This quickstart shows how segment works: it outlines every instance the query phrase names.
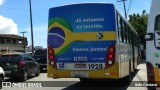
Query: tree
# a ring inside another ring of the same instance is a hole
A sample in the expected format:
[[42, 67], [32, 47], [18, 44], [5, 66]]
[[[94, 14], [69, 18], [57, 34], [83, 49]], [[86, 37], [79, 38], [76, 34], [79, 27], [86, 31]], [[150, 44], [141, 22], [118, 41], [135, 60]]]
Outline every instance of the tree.
[[137, 14], [133, 13], [132, 15], [129, 15], [129, 20], [128, 20], [133, 27], [137, 32], [140, 39], [140, 44], [144, 45], [145, 48], [146, 43], [145, 45], [146, 41], [145, 43], [145, 37], [144, 39], [147, 29], [148, 15], [149, 14], [145, 11], [147, 10], [143, 10], [141, 16], [138, 12]]

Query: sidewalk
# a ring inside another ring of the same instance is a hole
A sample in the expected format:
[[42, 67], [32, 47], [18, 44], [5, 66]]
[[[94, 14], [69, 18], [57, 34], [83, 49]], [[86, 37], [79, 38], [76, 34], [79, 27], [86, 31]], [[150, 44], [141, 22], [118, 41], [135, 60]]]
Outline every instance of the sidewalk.
[[[141, 84], [146, 83], [147, 79], [146, 65], [147, 64], [143, 63], [139, 65], [138, 64], [137, 70], [138, 68], [138, 71], [135, 77], [134, 76], [132, 82], [134, 83], [131, 83], [127, 89], [128, 90], [147, 90], [147, 87], [139, 87], [135, 85], [134, 81], [136, 81], [136, 83], [141, 83]], [[138, 81], [139, 82], [137, 82], [137, 81]]]
[[146, 63], [141, 63], [143, 64], [138, 65], [137, 69], [139, 70], [137, 74], [137, 76], [140, 80], [141, 78], [141, 81], [147, 81], [147, 76]]

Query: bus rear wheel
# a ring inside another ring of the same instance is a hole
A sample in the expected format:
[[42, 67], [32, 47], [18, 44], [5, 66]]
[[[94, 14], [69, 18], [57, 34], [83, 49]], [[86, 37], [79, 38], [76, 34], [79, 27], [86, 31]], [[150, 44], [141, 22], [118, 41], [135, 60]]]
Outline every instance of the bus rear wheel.
[[80, 80], [80, 82], [88, 82], [92, 79], [84, 78], [79, 78]]

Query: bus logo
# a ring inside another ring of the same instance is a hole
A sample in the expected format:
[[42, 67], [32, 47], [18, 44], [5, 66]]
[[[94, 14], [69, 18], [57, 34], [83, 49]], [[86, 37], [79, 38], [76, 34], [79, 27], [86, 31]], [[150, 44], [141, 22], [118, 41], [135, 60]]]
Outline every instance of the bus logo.
[[103, 37], [103, 33], [98, 33], [97, 36], [98, 39], [102, 39]]

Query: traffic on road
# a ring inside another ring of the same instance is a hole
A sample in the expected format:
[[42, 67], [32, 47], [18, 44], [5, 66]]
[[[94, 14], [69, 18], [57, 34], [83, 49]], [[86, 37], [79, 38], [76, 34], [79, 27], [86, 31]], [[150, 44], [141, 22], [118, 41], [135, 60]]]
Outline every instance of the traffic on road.
[[108, 89], [113, 90], [146, 90], [147, 88], [146, 83], [147, 85], [146, 67], [145, 63], [141, 63], [137, 68], [137, 70], [133, 75], [133, 77], [132, 82], [126, 82], [122, 80], [108, 81], [94, 81], [89, 83], [87, 82], [82, 82], [78, 79], [80, 78], [59, 78], [55, 79], [47, 78], [47, 73], [42, 71], [38, 77], [33, 76], [35, 75], [29, 77], [27, 80], [28, 81], [18, 81], [20, 80], [14, 81], [13, 82], [11, 78], [7, 78], [6, 77], [5, 82], [11, 82], [12, 86], [11, 84], [12, 87], [8, 86], [4, 86], [3, 89], [4, 90], [11, 90], [9, 89], [16, 90], [21, 90], [23, 87], [23, 90], [29, 90], [27, 89], [34, 90], [45, 90], [43, 89], [52, 90], [81, 90], [82, 88], [86, 90], [90, 89], [97, 90], [98, 88], [104, 90]]

